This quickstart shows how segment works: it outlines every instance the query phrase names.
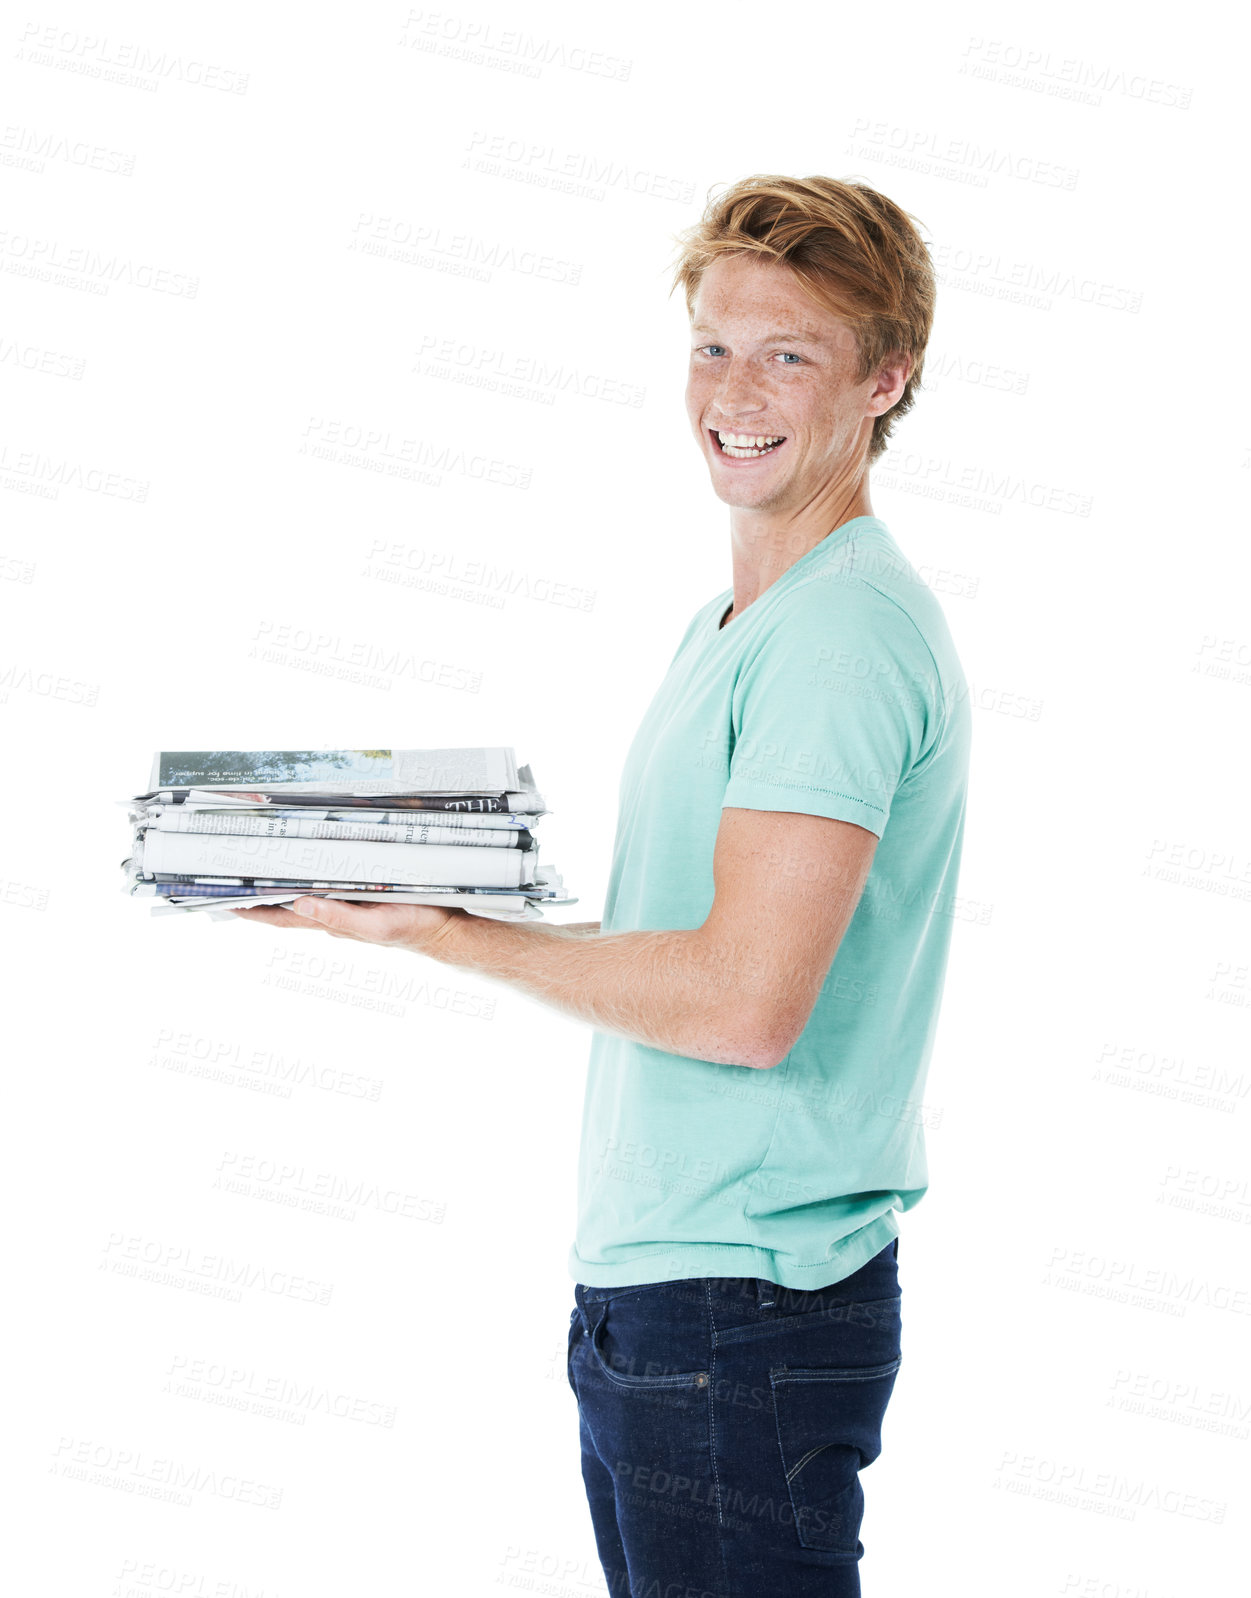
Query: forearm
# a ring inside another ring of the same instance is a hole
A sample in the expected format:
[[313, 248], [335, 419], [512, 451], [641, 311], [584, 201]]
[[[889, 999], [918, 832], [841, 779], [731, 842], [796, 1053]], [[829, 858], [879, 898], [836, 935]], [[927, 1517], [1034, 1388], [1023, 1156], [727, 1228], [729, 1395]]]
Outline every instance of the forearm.
[[737, 970], [723, 947], [715, 946], [704, 929], [588, 934], [574, 927], [511, 923], [461, 912], [450, 919], [444, 936], [424, 951], [443, 963], [479, 971], [598, 1028], [671, 1053], [719, 1063], [754, 1066], [770, 1064], [756, 1021], [756, 994], [746, 972]]

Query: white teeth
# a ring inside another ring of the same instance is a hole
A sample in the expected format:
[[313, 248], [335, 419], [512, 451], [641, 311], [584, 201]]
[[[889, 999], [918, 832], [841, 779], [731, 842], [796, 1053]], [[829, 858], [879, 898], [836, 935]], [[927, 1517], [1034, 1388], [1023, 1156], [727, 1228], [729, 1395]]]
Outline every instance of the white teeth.
[[748, 455], [758, 455], [784, 440], [785, 435], [739, 435], [717, 431], [717, 436], [722, 447], [727, 452], [737, 454], [743, 452]]
[[740, 448], [762, 448], [780, 442], [784, 435], [757, 436], [753, 435], [737, 435], [729, 433], [717, 432], [720, 443]]

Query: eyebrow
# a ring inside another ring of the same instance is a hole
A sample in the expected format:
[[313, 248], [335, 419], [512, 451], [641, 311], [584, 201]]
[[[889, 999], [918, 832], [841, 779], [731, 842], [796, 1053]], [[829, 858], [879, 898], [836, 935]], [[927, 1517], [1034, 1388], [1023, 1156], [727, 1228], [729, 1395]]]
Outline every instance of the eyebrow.
[[[805, 328], [785, 329], [771, 331], [765, 335], [765, 340], [785, 340], [795, 342], [805, 342], [817, 344], [823, 342], [821, 336], [813, 330]], [[692, 332], [712, 332], [716, 329], [710, 324], [701, 322], [692, 324]]]

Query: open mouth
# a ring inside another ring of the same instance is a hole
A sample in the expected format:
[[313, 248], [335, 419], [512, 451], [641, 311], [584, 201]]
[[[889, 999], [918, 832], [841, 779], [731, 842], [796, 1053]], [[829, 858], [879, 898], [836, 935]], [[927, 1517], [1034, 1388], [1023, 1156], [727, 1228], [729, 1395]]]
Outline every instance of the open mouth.
[[742, 460], [758, 458], [775, 452], [786, 440], [786, 435], [753, 435], [725, 432], [709, 429], [719, 453], [728, 458]]

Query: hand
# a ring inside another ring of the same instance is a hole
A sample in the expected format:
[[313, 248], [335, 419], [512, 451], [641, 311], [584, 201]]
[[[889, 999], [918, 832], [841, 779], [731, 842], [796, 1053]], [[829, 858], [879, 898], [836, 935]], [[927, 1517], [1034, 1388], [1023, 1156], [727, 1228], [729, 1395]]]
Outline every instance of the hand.
[[409, 904], [390, 905], [373, 901], [346, 901], [309, 895], [296, 899], [290, 907], [273, 905], [235, 908], [233, 913], [246, 919], [278, 927], [321, 928], [332, 936], [370, 943], [402, 946], [419, 953], [431, 953], [451, 933], [453, 919], [468, 914], [463, 909]]

